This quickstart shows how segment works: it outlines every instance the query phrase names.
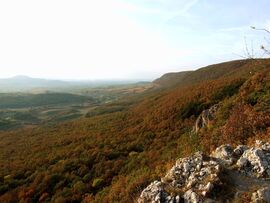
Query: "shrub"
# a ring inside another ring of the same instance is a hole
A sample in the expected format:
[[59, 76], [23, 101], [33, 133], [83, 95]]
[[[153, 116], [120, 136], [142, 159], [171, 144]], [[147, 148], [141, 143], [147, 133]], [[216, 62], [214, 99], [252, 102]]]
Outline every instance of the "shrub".
[[189, 103], [181, 109], [178, 115], [178, 116], [180, 119], [184, 119], [188, 118], [192, 116], [197, 116], [205, 109], [209, 107], [209, 105], [199, 101], [193, 101]]
[[240, 87], [241, 87], [245, 80], [241, 79], [237, 80], [230, 84], [224, 87], [220, 90], [218, 90], [213, 94], [211, 99], [216, 103], [222, 100], [227, 97], [231, 97], [232, 96], [238, 92]]
[[73, 191], [75, 191], [77, 193], [82, 194], [86, 191], [86, 187], [84, 183], [81, 181], [76, 182], [73, 186]]
[[83, 177], [83, 181], [86, 183], [90, 181], [91, 179], [91, 175], [92, 174], [88, 173]]
[[101, 178], [97, 178], [93, 180], [92, 187], [97, 189], [102, 187], [104, 183], [104, 180]]

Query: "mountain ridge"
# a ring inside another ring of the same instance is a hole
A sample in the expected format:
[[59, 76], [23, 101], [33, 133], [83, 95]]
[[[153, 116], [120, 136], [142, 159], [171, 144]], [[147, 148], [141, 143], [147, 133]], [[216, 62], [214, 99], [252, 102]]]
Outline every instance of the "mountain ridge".
[[[174, 86], [185, 86], [190, 85], [206, 80], [216, 79], [220, 77], [228, 77], [239, 71], [238, 75], [239, 74], [243, 73], [243, 76], [250, 73], [249, 71], [251, 71], [257, 71], [252, 69], [252, 64], [258, 64], [255, 66], [259, 66], [259, 64], [268, 63], [269, 59], [247, 59], [245, 60], [240, 60], [228, 61], [211, 65], [206, 66], [192, 71], [186, 71], [171, 73], [167, 73], [165, 74], [153, 81], [153, 83], [160, 85], [162, 87], [172, 88]], [[248, 71], [244, 69], [248, 69], [250, 70]]]

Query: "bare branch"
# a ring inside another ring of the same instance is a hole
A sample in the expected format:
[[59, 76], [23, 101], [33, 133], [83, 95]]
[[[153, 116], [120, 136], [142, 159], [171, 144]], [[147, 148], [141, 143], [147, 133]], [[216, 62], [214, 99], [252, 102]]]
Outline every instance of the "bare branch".
[[245, 53], [246, 57], [244, 58], [253, 59], [254, 57], [253, 43], [252, 41], [251, 48], [251, 52], [250, 49], [248, 47], [247, 40], [246, 42], [246, 37], [244, 38], [245, 46]]
[[[269, 34], [270, 34], [270, 30], [263, 28], [257, 28], [253, 26], [251, 26], [251, 29], [261, 31], [263, 31]], [[265, 45], [261, 45], [261, 50], [263, 50], [264, 54], [270, 55], [270, 50], [265, 47]], [[264, 38], [267, 44], [270, 44], [269, 40], [265, 37]]]
[[264, 31], [270, 34], [270, 31], [268, 29], [262, 28], [257, 28], [253, 26], [251, 26], [251, 30], [252, 29], [260, 31]]

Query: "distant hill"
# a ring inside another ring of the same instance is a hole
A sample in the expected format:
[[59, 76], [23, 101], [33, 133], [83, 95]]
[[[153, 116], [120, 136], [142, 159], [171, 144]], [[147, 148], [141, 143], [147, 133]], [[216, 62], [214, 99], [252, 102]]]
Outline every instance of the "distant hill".
[[37, 93], [49, 91], [66, 92], [72, 92], [72, 90], [76, 90], [84, 88], [88, 88], [105, 87], [131, 84], [146, 84], [149, 82], [145, 82], [136, 80], [71, 80], [69, 81], [45, 79], [38, 78], [34, 78], [22, 75], [19, 75], [14, 77], [8, 78], [0, 79], [0, 92], [4, 93], [13, 92], [29, 92], [33, 93], [33, 92]]
[[[152, 82], [162, 87], [169, 87], [178, 86], [176, 87], [191, 85], [203, 81], [217, 79], [221, 77], [228, 77], [232, 75], [240, 75], [245, 76], [245, 75], [250, 73], [250, 71], [255, 71], [255, 69], [260, 69], [260, 66], [254, 66], [254, 60], [238, 60], [234, 61], [226, 62], [223, 63], [211, 65], [204, 67], [194, 71], [188, 71], [173, 73], [168, 73], [157, 79]], [[261, 60], [256, 60], [256, 63], [263, 63], [268, 61], [270, 60], [264, 59], [259, 59]]]
[[70, 85], [70, 83], [68, 82], [57, 80], [49, 80], [45, 79], [33, 78], [27, 76], [21, 75], [16, 76], [11, 78], [0, 79], [0, 91], [4, 92], [13, 91], [21, 91], [39, 88], [45, 88], [60, 87], [64, 87], [68, 85]]

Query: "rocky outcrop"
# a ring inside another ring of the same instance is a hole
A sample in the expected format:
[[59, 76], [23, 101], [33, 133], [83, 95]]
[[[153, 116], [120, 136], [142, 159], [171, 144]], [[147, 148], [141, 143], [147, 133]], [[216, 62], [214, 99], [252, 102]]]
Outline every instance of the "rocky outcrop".
[[270, 181], [267, 179], [270, 178], [270, 144], [259, 141], [256, 141], [256, 144], [252, 147], [241, 145], [235, 148], [229, 145], [223, 145], [219, 147], [209, 156], [207, 156], [200, 152], [198, 152], [189, 157], [178, 159], [176, 163], [160, 181], [156, 181], [152, 183], [146, 188], [142, 192], [138, 200], [139, 203], [172, 203], [185, 202], [189, 203], [198, 202], [222, 202], [225, 200], [224, 193], [228, 193], [226, 199], [231, 201], [239, 195], [236, 194], [246, 193], [248, 194], [251, 202], [261, 202], [263, 201], [270, 202]]
[[229, 166], [235, 164], [237, 169], [243, 173], [244, 173], [249, 176], [252, 176], [260, 178], [261, 177], [269, 177], [270, 175], [270, 145], [269, 143], [265, 143], [257, 140], [254, 147], [250, 147], [243, 145], [241, 145], [234, 149], [229, 145], [223, 145], [220, 147], [216, 149], [214, 153], [212, 153], [212, 156], [218, 159], [221, 164], [226, 164]]
[[214, 184], [219, 184], [219, 180], [218, 178], [220, 171], [221, 173], [221, 168], [217, 162], [202, 154], [198, 152], [193, 155], [193, 156], [177, 160], [175, 165], [172, 168], [162, 180], [163, 183], [165, 183], [168, 189], [172, 188], [181, 190], [185, 192], [191, 189], [197, 194], [204, 196], [212, 189]]
[[167, 192], [165, 192], [163, 183], [159, 181], [154, 181], [154, 182], [150, 184], [147, 188], [146, 187], [141, 195], [141, 197], [138, 202], [166, 202], [169, 196]]
[[233, 149], [230, 145], [226, 144], [227, 145], [223, 145], [217, 148], [211, 155], [213, 157], [217, 158], [219, 162], [220, 162], [224, 165], [232, 165], [235, 160], [234, 154], [234, 150]]
[[202, 112], [198, 117], [195, 124], [193, 132], [198, 133], [201, 128], [205, 128], [205, 127], [209, 126], [211, 119], [212, 121], [215, 117], [215, 114], [217, 111], [219, 107], [219, 106], [220, 105], [216, 104], [214, 105], [208, 109], [202, 111]]
[[[222, 168], [219, 163], [215, 161], [209, 157], [204, 155], [200, 152], [193, 154], [193, 156], [177, 160], [175, 164], [161, 181], [156, 181], [151, 184], [142, 192], [138, 202], [142, 203], [147, 202], [159, 203], [164, 202], [180, 202], [184, 201], [189, 202], [200, 202], [208, 196], [211, 192], [211, 190], [218, 186], [221, 182], [219, 178]], [[175, 192], [179, 193], [179, 195], [171, 195]]]

